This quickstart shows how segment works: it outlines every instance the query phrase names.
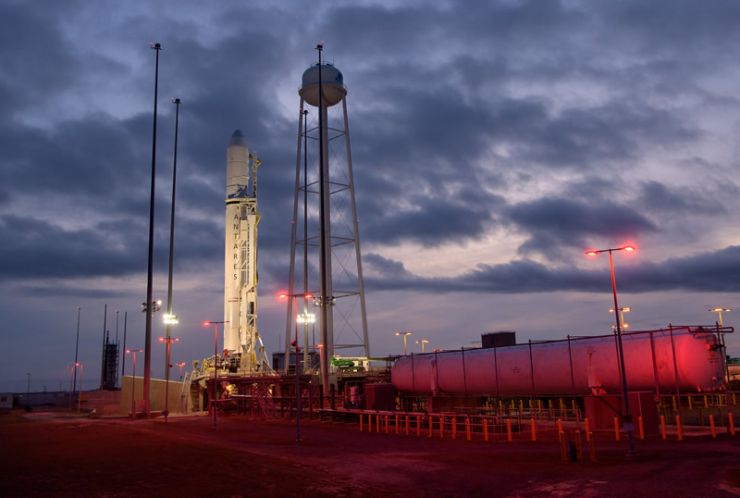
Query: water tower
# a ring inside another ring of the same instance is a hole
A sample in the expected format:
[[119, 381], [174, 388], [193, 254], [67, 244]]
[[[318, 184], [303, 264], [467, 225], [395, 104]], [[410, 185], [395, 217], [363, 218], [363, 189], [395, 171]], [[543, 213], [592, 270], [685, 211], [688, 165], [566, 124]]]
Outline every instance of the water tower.
[[[322, 61], [323, 44], [316, 47], [319, 55], [318, 62], [303, 73], [300, 98], [296, 169], [291, 239], [291, 251], [285, 339], [285, 369], [287, 373], [291, 355], [291, 343], [303, 348], [304, 365], [308, 366], [309, 338], [313, 330], [311, 309], [318, 310], [319, 342], [315, 345], [319, 351], [323, 393], [328, 396], [333, 380], [330, 375], [331, 360], [338, 349], [353, 349], [369, 357], [368, 332], [357, 214], [356, 208], [346, 96], [342, 73], [335, 66]], [[296, 276], [296, 259], [301, 258], [302, 275]], [[307, 105], [316, 109], [309, 112]]]

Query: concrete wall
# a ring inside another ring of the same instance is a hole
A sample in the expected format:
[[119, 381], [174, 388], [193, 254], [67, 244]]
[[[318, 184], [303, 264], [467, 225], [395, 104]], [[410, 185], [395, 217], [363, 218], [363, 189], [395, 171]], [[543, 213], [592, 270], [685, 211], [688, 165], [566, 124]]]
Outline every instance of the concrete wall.
[[[143, 396], [143, 377], [136, 377], [134, 383], [131, 376], [126, 376], [122, 379], [118, 411], [121, 413], [130, 413], [132, 404], [132, 384], [134, 387], [134, 401], [137, 413], [142, 410]], [[165, 380], [152, 378], [150, 384], [150, 391], [151, 411], [163, 411], [165, 408], [165, 398], [166, 384]], [[169, 385], [169, 409], [170, 413], [179, 413], [183, 412], [181, 398], [182, 382], [170, 380]]]

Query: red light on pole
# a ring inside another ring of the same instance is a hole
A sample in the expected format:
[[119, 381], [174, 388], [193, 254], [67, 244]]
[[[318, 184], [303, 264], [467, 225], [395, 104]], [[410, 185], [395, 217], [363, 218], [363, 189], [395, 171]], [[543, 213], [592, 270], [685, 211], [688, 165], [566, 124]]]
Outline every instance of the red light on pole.
[[[622, 339], [622, 326], [619, 312], [615, 312], [616, 327], [615, 329], [618, 363], [622, 385], [623, 421], [623, 425], [627, 432], [629, 448], [629, 454], [634, 453], [634, 427], [630, 411], [628, 387], [627, 383], [623, 344]], [[584, 253], [589, 256], [595, 256], [601, 253], [608, 253], [609, 257], [609, 264], [613, 296], [614, 304], [614, 310], [620, 310], [618, 303], [616, 283], [613, 259], [613, 253], [620, 251], [633, 252], [637, 249], [631, 245], [622, 246], [622, 247], [597, 250], [588, 250]]]

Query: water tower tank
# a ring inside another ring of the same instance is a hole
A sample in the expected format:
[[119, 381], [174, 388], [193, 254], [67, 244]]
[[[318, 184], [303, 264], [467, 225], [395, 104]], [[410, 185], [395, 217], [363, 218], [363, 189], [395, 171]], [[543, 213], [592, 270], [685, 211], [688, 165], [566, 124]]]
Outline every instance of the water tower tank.
[[[320, 65], [321, 71], [321, 78], [323, 94], [323, 105], [329, 107], [339, 103], [346, 94], [346, 90], [343, 84], [343, 75], [337, 68], [327, 62]], [[315, 64], [307, 69], [303, 74], [302, 79], [302, 85], [299, 94], [306, 102], [313, 106], [318, 107], [319, 68], [319, 64]]]

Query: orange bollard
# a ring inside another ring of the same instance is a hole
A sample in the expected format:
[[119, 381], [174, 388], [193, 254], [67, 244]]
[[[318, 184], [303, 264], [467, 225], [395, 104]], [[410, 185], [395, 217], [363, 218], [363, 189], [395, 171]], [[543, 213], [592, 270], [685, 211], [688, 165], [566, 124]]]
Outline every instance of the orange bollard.
[[661, 414], [660, 418], [660, 422], [661, 434], [662, 439], [665, 440], [667, 439], [666, 432], [665, 416]]
[[483, 427], [484, 441], [488, 442], [489, 441], [488, 424], [487, 419], [484, 418], [483, 421]]
[[735, 436], [735, 427], [734, 420], [732, 412], [728, 413], [728, 424], [729, 431], [732, 436]]
[[377, 414], [376, 417], [376, 432], [380, 433], [381, 431], [381, 418], [380, 414]]
[[640, 416], [638, 416], [638, 420], [639, 438], [642, 440], [646, 439], [645, 438], [644, 425], [643, 418], [640, 414]]
[[451, 427], [451, 437], [454, 441], [456, 439], [457, 427], [457, 423], [456, 416], [452, 416]]
[[584, 418], [584, 429], [585, 437], [587, 442], [590, 442], [590, 436], [591, 434], [589, 424], [589, 420], [586, 416], [586, 418]]
[[563, 424], [561, 419], [559, 418], [558, 417], [556, 424], [557, 422], [557, 429], [559, 434], [563, 433]]
[[530, 425], [531, 439], [533, 442], [537, 440], [536, 431], [536, 426], [534, 417], [530, 417]]
[[471, 432], [471, 426], [470, 417], [466, 415], [466, 422], [465, 420], [466, 428], [466, 435], [467, 441], [471, 441], [472, 437]]
[[360, 432], [363, 432], [363, 415], [364, 414], [360, 413], [359, 420], [359, 428]]
[[615, 437], [615, 441], [620, 441], [620, 436], [619, 419], [618, 417], [614, 417], [614, 427]]
[[506, 422], [507, 438], [508, 442], [512, 442], [513, 441], [511, 423], [511, 419], [507, 419]]
[[713, 438], [716, 438], [716, 430], [715, 425], [714, 418], [712, 414], [710, 414], [709, 417], [710, 428], [711, 434]]
[[704, 395], [704, 407], [707, 408], [709, 407], [708, 398], [708, 396], [706, 395]]
[[679, 441], [683, 440], [683, 430], [681, 422], [681, 417], [680, 415], [676, 415], [675, 421], [676, 419], [677, 434], [677, 438]]

